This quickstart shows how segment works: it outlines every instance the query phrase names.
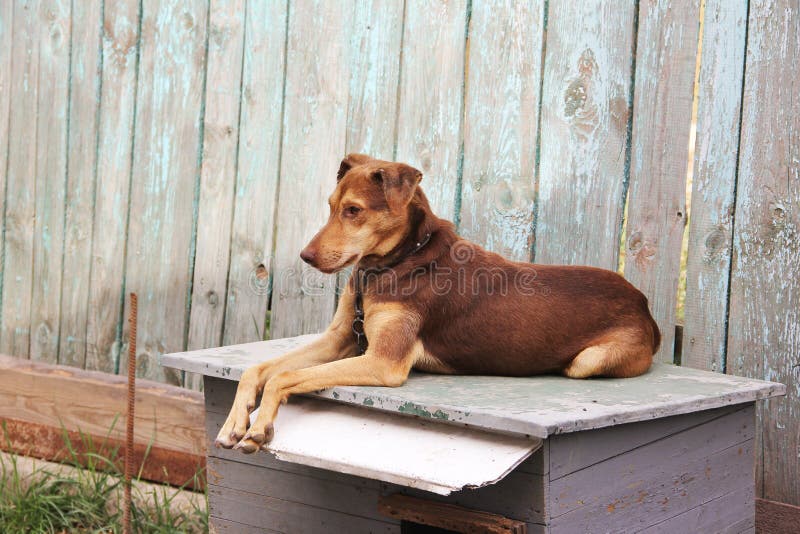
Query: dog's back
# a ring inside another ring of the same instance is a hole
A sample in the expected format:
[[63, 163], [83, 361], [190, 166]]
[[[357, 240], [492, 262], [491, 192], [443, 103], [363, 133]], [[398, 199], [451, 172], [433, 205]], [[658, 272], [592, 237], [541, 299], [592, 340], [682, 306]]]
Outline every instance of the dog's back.
[[[660, 342], [658, 328], [649, 312], [646, 297], [617, 273], [592, 267], [542, 265], [512, 262], [458, 237], [447, 221], [437, 220], [437, 230], [423, 252], [394, 274], [399, 277], [394, 290], [376, 283], [376, 291], [369, 296], [376, 301], [394, 301], [420, 315], [420, 337], [426, 353], [422, 368], [431, 371], [445, 369], [452, 373], [520, 376], [567, 371], [577, 356], [590, 347], [601, 345], [613, 347], [624, 366], [610, 366], [601, 374], [615, 376], [645, 372]], [[421, 266], [428, 266], [429, 272], [419, 271]], [[430, 362], [440, 362], [439, 369]]]

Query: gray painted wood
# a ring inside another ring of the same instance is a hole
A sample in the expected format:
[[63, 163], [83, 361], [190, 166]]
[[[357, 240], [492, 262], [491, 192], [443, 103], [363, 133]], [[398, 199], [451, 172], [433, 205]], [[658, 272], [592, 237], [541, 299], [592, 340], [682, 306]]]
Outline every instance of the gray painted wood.
[[466, 95], [464, 135], [463, 180], [461, 195], [460, 230], [461, 235], [507, 257], [520, 261], [529, 260], [532, 242], [535, 188], [535, 165], [544, 24], [544, 2], [507, 0], [499, 3], [479, 2], [473, 3], [469, 26], [470, 45], [465, 86]]
[[[553, 530], [578, 531], [609, 531], [624, 525], [630, 529], [643, 528], [685, 512], [703, 502], [753, 484], [754, 407], [750, 406], [669, 436], [551, 482], [549, 514]], [[626, 440], [626, 427], [619, 427], [619, 440]]]
[[94, 208], [96, 192], [97, 151], [102, 52], [101, 43], [103, 3], [99, 2], [72, 2], [71, 80], [70, 84], [67, 181], [64, 229], [63, 283], [61, 289], [58, 363], [84, 368], [87, 348], [88, 299], [92, 266], [91, 256], [94, 227]]
[[724, 370], [726, 353], [729, 279], [733, 226], [741, 102], [741, 88], [744, 76], [744, 61], [748, 3], [723, 0], [705, 0], [697, 118], [697, 130], [692, 190], [692, 200], [686, 272], [686, 291], [682, 357], [683, 365], [720, 372]]
[[549, 4], [547, 38], [542, 92], [541, 143], [538, 210], [534, 258], [537, 263], [587, 264], [617, 270], [626, 181], [626, 159], [629, 141], [631, 67], [633, 59], [635, 2], [623, 2], [551, 0]]
[[95, 198], [92, 247], [91, 260], [91, 276], [88, 300], [86, 369], [113, 372], [117, 369], [121, 344], [120, 325], [123, 302], [126, 246], [132, 154], [132, 141], [136, 94], [138, 66], [140, 7], [138, 0], [120, 0], [104, 4], [103, 20], [102, 69], [97, 156], [97, 175], [103, 189]]
[[[446, 497], [361, 478], [283, 462], [265, 453], [246, 455], [224, 449], [209, 449], [210, 505], [214, 517], [286, 531], [282, 525], [298, 520], [295, 514], [306, 507], [303, 529], [312, 529], [322, 520], [348, 531], [365, 527], [364, 519], [377, 518], [374, 505], [378, 494], [386, 495], [398, 492], [500, 514], [526, 521], [532, 532], [618, 531], [643, 528], [650, 532], [743, 531], [752, 528], [754, 508], [753, 463], [754, 408], [752, 404], [744, 407], [726, 407], [709, 411], [552, 437], [545, 443], [542, 458], [549, 459], [550, 475], [532, 474], [523, 465], [495, 485], [458, 492]], [[233, 392], [230, 381], [206, 377], [207, 426], [209, 445], [222, 423]]]
[[[454, 424], [466, 424], [490, 430], [524, 434], [544, 438], [552, 434], [573, 432], [745, 403], [783, 393], [784, 385], [656, 363], [648, 373], [636, 378], [575, 380], [557, 376], [539, 376], [522, 378], [436, 375], [416, 373], [400, 388], [339, 386], [313, 394], [331, 400], [410, 415], [431, 418]], [[231, 380], [239, 379], [242, 371], [254, 363], [278, 356], [289, 348], [308, 340], [311, 335], [300, 339], [283, 339], [162, 356], [161, 362], [167, 366]]]
[[758, 487], [766, 499], [800, 503], [800, 455], [800, 432], [797, 425], [800, 420], [800, 383], [798, 379], [800, 344], [800, 190], [800, 109], [795, 72], [800, 69], [800, 7], [792, 0], [750, 2], [745, 83], [744, 87], [731, 282], [727, 372], [756, 377], [767, 377], [789, 384], [786, 400], [762, 404], [760, 414], [765, 422], [757, 436], [758, 450], [763, 443], [763, 462], [757, 470]]
[[625, 276], [648, 297], [651, 311], [661, 330], [661, 347], [656, 357], [659, 361], [672, 362], [674, 358], [674, 332], [681, 249], [687, 215], [685, 183], [693, 100], [692, 88], [695, 78], [699, 12], [699, 1], [647, 0], [639, 2], [632, 132], [625, 271]]
[[550, 480], [554, 481], [580, 470], [655, 442], [666, 437], [683, 432], [693, 427], [741, 410], [739, 405], [726, 407], [629, 424], [623, 427], [613, 426], [593, 431], [589, 440], [583, 433], [574, 433], [557, 435], [550, 438], [551, 447], [550, 462]]
[[208, 482], [212, 485], [233, 490], [242, 490], [285, 501], [304, 504], [322, 509], [338, 511], [361, 517], [382, 521], [386, 519], [377, 512], [377, 500], [380, 493], [380, 485], [374, 481], [369, 485], [361, 485], [351, 484], [346, 481], [328, 480], [283, 470], [274, 469], [258, 472], [250, 464], [210, 457], [208, 463]]
[[243, 489], [229, 489], [210, 484], [208, 487], [210, 515], [250, 525], [267, 525], [278, 532], [293, 533], [298, 532], [328, 534], [332, 532], [363, 533], [400, 533], [399, 522], [393, 523], [387, 518], [382, 521], [378, 521], [336, 511], [283, 500], [265, 496]]
[[277, 199], [281, 143], [285, 62], [287, 2], [267, 2], [247, 0], [244, 36], [244, 49], [235, 200], [230, 247], [230, 262], [228, 274], [223, 345], [266, 339], [265, 322], [273, 272], [272, 251], [275, 226], [274, 214]]
[[661, 533], [691, 532], [704, 533], [735, 533], [754, 532], [755, 528], [754, 506], [755, 500], [753, 486], [747, 486], [706, 501], [699, 505], [683, 513], [646, 528], [641, 532], [650, 534]]

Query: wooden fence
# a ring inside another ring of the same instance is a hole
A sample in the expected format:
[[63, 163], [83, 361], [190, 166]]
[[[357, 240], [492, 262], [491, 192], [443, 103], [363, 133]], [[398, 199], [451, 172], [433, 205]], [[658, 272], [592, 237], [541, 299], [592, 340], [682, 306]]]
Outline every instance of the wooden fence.
[[796, 0], [705, 0], [692, 206], [685, 193], [701, 0], [541, 0], [488, 2], [480, 0], [109, 0], [0, 1], [0, 212], [2, 216], [0, 291], [0, 353], [115, 373], [124, 370], [126, 293], [139, 293], [140, 375], [192, 387], [194, 378], [173, 374], [156, 363], [161, 353], [321, 330], [335, 307], [336, 278], [316, 275], [298, 261], [299, 249], [327, 217], [325, 201], [343, 154], [356, 151], [411, 163], [424, 171], [423, 185], [439, 215], [455, 220], [464, 236], [519, 260], [591, 264], [617, 270], [624, 235], [624, 274], [646, 293], [665, 337], [659, 359], [672, 362], [682, 244], [691, 207], [682, 364], [786, 382], [789, 396], [764, 403], [759, 434], [759, 489], [765, 497], [800, 504], [800, 99], [794, 77], [800, 69], [800, 12]]

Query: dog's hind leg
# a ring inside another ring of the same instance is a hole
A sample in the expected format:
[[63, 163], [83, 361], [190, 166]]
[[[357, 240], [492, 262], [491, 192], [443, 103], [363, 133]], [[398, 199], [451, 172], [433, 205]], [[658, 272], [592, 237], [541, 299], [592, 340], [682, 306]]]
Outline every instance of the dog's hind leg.
[[634, 377], [642, 374], [648, 370], [652, 362], [653, 352], [652, 343], [648, 343], [643, 335], [634, 329], [621, 329], [603, 337], [598, 343], [590, 346], [581, 351], [563, 371], [564, 375], [571, 378], [585, 378], [597, 376], [620, 378]]

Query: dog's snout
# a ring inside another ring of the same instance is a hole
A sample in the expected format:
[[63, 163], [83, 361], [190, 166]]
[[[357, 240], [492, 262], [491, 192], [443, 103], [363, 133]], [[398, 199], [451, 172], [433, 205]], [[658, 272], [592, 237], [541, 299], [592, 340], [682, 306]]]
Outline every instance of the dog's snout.
[[309, 247], [306, 247], [301, 251], [300, 256], [302, 260], [306, 263], [310, 265], [314, 265], [317, 253], [316, 250]]

